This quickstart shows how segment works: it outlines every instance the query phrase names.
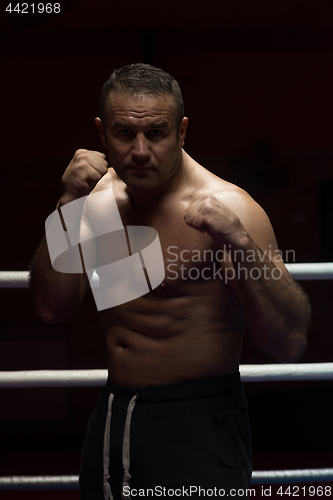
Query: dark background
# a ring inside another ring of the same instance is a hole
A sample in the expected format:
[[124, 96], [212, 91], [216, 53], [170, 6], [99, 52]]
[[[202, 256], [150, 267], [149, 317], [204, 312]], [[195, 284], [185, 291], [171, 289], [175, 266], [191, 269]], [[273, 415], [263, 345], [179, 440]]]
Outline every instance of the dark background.
[[[78, 147], [103, 151], [94, 123], [100, 89], [112, 70], [126, 63], [144, 62], [156, 65], [173, 75], [182, 87], [189, 126], [185, 150], [208, 169], [247, 190], [263, 207], [271, 219], [281, 251], [295, 250], [296, 262], [333, 261], [333, 152], [332, 131], [333, 97], [333, 3], [329, 0], [230, 1], [224, 0], [150, 2], [146, 0], [61, 1], [62, 14], [54, 17], [5, 13], [8, 2], [2, 2], [0, 15], [1, 65], [1, 225], [0, 270], [26, 270], [43, 235], [45, 218], [53, 211], [59, 197], [61, 175]], [[1, 389], [0, 408], [0, 475], [39, 474], [78, 474], [79, 453], [87, 422], [98, 393], [97, 389]], [[332, 463], [332, 382], [327, 382], [247, 384], [253, 435], [255, 469], [331, 467]], [[59, 325], [44, 325], [33, 313], [28, 289], [1, 289], [0, 370], [106, 368], [106, 359], [103, 335], [92, 297], [88, 297], [78, 313]], [[333, 341], [332, 281], [301, 282], [312, 302], [313, 321], [309, 334], [309, 346], [301, 362], [332, 362]], [[274, 359], [254, 349], [246, 335], [241, 363], [273, 363]]]

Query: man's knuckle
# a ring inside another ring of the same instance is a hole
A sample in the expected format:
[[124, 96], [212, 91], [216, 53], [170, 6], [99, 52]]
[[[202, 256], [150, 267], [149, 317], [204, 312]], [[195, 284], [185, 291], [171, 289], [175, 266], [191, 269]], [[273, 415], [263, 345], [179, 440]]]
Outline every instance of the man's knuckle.
[[86, 154], [86, 150], [81, 148], [76, 151], [74, 156], [79, 157], [80, 157]]
[[75, 169], [78, 175], [81, 175], [81, 173], [84, 173], [86, 169], [86, 165], [84, 161], [80, 161], [76, 164]]

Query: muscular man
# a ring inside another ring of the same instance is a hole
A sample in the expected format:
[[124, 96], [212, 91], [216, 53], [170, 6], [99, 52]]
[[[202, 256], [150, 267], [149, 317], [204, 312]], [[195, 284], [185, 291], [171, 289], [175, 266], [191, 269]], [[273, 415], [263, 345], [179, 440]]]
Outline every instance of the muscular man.
[[[90, 421], [82, 455], [80, 482], [82, 500], [127, 498], [152, 489], [149, 496], [167, 496], [172, 488], [174, 496], [203, 496], [203, 490], [211, 489], [216, 497], [222, 488], [226, 493], [248, 487], [251, 474], [251, 451], [247, 407], [239, 377], [239, 363], [244, 329], [247, 324], [254, 345], [283, 362], [295, 362], [306, 348], [306, 333], [310, 315], [308, 302], [304, 294], [291, 278], [280, 257], [272, 228], [264, 211], [241, 189], [217, 177], [195, 162], [183, 149], [188, 122], [184, 114], [181, 92], [176, 81], [162, 70], [147, 65], [135, 64], [115, 71], [104, 85], [100, 98], [100, 118], [96, 118], [96, 125], [107, 153], [82, 150], [77, 151], [63, 176], [64, 192], [60, 199], [61, 207], [84, 196], [112, 188], [124, 226], [150, 226], [157, 231], [164, 256], [165, 279], [157, 288], [134, 300], [99, 312], [106, 337], [109, 376]], [[45, 239], [38, 250], [31, 267], [31, 288], [37, 314], [48, 323], [59, 322], [72, 314], [81, 304], [89, 283], [86, 274], [64, 274], [52, 269]], [[107, 221], [109, 213], [96, 203], [90, 211], [89, 220], [82, 219], [81, 232], [87, 231], [91, 220]], [[97, 248], [96, 252], [113, 252], [113, 248]]]

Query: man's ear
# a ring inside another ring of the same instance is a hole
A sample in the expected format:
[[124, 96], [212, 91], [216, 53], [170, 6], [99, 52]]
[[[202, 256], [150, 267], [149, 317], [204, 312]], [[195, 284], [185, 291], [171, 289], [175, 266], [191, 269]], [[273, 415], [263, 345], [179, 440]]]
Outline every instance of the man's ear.
[[182, 121], [179, 128], [179, 145], [182, 149], [183, 145], [184, 147], [186, 134], [188, 123], [188, 118], [186, 117], [185, 116], [182, 120]]
[[95, 124], [97, 128], [102, 141], [103, 146], [106, 148], [107, 148], [107, 144], [105, 135], [104, 126], [101, 119], [98, 117], [96, 117], [95, 120]]

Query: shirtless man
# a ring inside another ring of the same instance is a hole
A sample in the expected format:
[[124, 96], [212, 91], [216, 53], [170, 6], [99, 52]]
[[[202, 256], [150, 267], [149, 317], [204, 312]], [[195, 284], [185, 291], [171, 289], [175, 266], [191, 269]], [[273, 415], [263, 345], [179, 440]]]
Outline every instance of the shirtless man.
[[[151, 487], [154, 496], [177, 496], [203, 496], [203, 489], [212, 489], [215, 496], [248, 487], [251, 475], [251, 451], [246, 402], [239, 379], [239, 364], [243, 332], [247, 324], [254, 345], [283, 362], [296, 362], [305, 351], [310, 309], [305, 293], [293, 281], [281, 260], [272, 228], [264, 211], [241, 189], [215, 176], [194, 161], [183, 149], [188, 122], [184, 115], [181, 93], [177, 82], [169, 75], [151, 66], [136, 64], [116, 70], [104, 85], [100, 99], [100, 118], [96, 118], [96, 125], [107, 153], [82, 150], [77, 151], [63, 176], [64, 191], [60, 201], [60, 207], [89, 194], [112, 188], [124, 226], [150, 226], [157, 231], [164, 256], [165, 278], [161, 285], [140, 298], [99, 312], [106, 337], [109, 378], [90, 421], [82, 455], [80, 484], [82, 500], [114, 499], [146, 494]], [[55, 323], [67, 318], [80, 306], [89, 284], [86, 274], [63, 274], [52, 269], [45, 239], [38, 250], [32, 264], [30, 284], [37, 314], [46, 322]], [[92, 215], [103, 220], [109, 216], [96, 206]]]

